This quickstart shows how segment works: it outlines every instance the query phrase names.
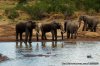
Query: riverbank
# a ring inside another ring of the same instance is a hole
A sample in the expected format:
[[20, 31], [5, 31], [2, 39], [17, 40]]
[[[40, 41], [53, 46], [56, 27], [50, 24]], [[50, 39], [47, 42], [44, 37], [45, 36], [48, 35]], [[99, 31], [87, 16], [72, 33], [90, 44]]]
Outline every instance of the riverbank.
[[[92, 37], [85, 38], [87, 37], [78, 37], [75, 39], [67, 39], [65, 36], [63, 40], [60, 38], [62, 37], [58, 37], [58, 40], [56, 41], [69, 41], [67, 42], [78, 41], [100, 41], [100, 37], [90, 38]], [[15, 36], [11, 36], [13, 37], [0, 37], [0, 42], [15, 42], [16, 41]], [[32, 40], [32, 42], [41, 42], [44, 41], [42, 42], [49, 41], [47, 42], [52, 41], [50, 36], [49, 38], [48, 36], [48, 39], [46, 40], [42, 40], [39, 36], [39, 40], [37, 41], [35, 38], [35, 36]]]

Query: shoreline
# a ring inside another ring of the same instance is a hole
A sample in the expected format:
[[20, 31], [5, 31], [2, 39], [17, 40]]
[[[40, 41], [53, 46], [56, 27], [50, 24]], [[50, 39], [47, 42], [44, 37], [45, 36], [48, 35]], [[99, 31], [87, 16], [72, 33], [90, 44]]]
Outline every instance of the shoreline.
[[[67, 39], [65, 36], [63, 40], [62, 39], [58, 37], [58, 40], [56, 41], [65, 41], [69, 42], [78, 41], [100, 41], [100, 37], [94, 37], [96, 38], [90, 37], [78, 37], [75, 39]], [[15, 36], [11, 37], [13, 36], [9, 36], [7, 37], [0, 37], [0, 42], [16, 42]], [[46, 37], [49, 39], [45, 40], [42, 40], [39, 36], [39, 40], [37, 41], [35, 37], [33, 39], [32, 37], [32, 42], [51, 42], [52, 41], [51, 37]]]

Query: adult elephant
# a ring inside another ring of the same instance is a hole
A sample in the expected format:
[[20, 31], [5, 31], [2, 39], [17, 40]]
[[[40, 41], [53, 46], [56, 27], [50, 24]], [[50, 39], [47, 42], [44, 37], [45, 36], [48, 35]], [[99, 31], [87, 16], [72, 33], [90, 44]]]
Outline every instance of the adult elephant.
[[84, 23], [84, 25], [82, 31], [86, 30], [87, 32], [89, 29], [93, 32], [96, 32], [96, 28], [99, 22], [99, 20], [93, 17], [87, 16], [80, 16], [79, 19], [79, 27], [81, 25], [81, 21], [85, 22]]
[[54, 21], [48, 24], [43, 24], [40, 26], [42, 34], [42, 38], [43, 40], [48, 38], [46, 38], [46, 33], [49, 32], [53, 33], [52, 34], [52, 40], [57, 40], [57, 29], [60, 29], [61, 30], [62, 40], [63, 38], [63, 26], [61, 24]]
[[21, 22], [17, 24], [16, 25], [16, 41], [18, 41], [18, 37], [20, 34], [20, 41], [22, 41], [22, 35], [24, 31], [25, 33], [25, 42], [27, 42], [28, 40], [29, 37], [29, 44], [30, 42], [31, 44], [32, 36], [33, 29], [36, 29], [37, 33], [36, 31], [37, 39], [38, 41], [38, 32], [39, 34], [38, 25], [37, 26], [36, 22], [29, 21], [27, 22]]
[[76, 38], [77, 36], [77, 32], [79, 27], [79, 23], [75, 21], [67, 20], [64, 22], [64, 31], [67, 32], [67, 38]]

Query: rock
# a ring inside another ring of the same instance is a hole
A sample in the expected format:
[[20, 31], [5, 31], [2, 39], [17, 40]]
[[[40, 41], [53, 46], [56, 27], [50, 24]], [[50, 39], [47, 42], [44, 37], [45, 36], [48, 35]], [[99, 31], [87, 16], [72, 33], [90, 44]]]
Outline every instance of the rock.
[[92, 56], [91, 55], [87, 55], [87, 58], [92, 58]]
[[0, 62], [5, 61], [9, 59], [7, 56], [2, 56], [4, 55], [0, 54]]
[[87, 37], [100, 37], [100, 34], [95, 32], [86, 32], [85, 35]]

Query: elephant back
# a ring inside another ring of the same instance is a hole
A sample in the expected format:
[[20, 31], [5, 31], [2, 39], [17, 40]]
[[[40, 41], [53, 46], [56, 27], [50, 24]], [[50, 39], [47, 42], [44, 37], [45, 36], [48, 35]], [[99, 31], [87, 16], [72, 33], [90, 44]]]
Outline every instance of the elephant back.
[[31, 21], [27, 21], [29, 22], [26, 22], [26, 27], [29, 29], [35, 29], [36, 27], [36, 22]]
[[78, 21], [70, 21], [66, 23], [66, 30], [71, 32], [72, 31], [77, 31], [78, 29], [78, 25], [79, 25]]
[[51, 30], [51, 24], [50, 23], [48, 24], [41, 24], [40, 28], [42, 30], [40, 31], [46, 32], [50, 32]]
[[17, 22], [15, 29], [16, 27], [16, 32], [24, 32], [25, 31], [26, 23], [24, 22], [19, 22], [18, 24]]

